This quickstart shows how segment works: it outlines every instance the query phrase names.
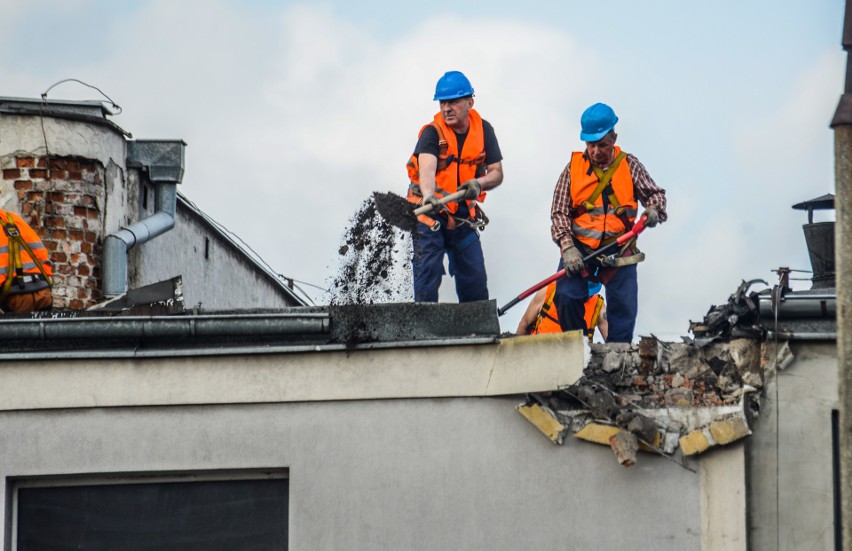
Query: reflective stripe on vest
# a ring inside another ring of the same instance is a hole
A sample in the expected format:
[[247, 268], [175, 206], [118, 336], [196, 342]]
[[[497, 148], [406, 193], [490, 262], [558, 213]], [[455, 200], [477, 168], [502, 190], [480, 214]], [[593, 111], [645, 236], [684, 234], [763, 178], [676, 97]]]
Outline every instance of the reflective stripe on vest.
[[[603, 192], [596, 198], [592, 209], [572, 218], [572, 230], [578, 240], [592, 250], [599, 248], [604, 240], [619, 236], [628, 230], [621, 218], [615, 214], [615, 208], [609, 203], [605, 212], [604, 199], [607, 193]], [[571, 182], [570, 191], [573, 206], [581, 206], [590, 199], [598, 183], [598, 179], [593, 170], [591, 165], [582, 152], [573, 152], [570, 173]], [[610, 183], [613, 192], [623, 211], [622, 215], [632, 223], [636, 218], [638, 207], [634, 194], [633, 182], [626, 158], [615, 170]], [[615, 150], [616, 157], [622, 150], [616, 145]]]
[[[475, 109], [470, 109], [469, 114], [469, 129], [460, 155], [458, 149], [458, 143], [455, 133], [446, 125], [440, 112], [435, 115], [433, 121], [422, 128], [419, 135], [430, 125], [436, 128], [439, 138], [439, 154], [436, 175], [436, 196], [440, 198], [456, 192], [460, 184], [475, 178], [478, 170], [485, 163], [484, 136], [482, 119]], [[406, 166], [410, 182], [408, 195], [408, 199], [413, 202], [419, 201], [422, 196], [419, 184], [419, 162], [417, 156], [412, 154]], [[470, 218], [476, 218], [474, 202], [467, 201]], [[453, 202], [445, 206], [454, 215], [458, 210], [458, 203]], [[478, 203], [485, 200], [486, 192], [482, 192], [477, 199]]]
[[[26, 274], [42, 274], [49, 279], [53, 275], [52, 264], [48, 258], [48, 252], [38, 235], [30, 226], [26, 224], [20, 216], [13, 212], [0, 210], [0, 222], [7, 224], [14, 224], [21, 238], [30, 248], [35, 258], [31, 257], [24, 247], [20, 247], [19, 254], [21, 275]], [[10, 258], [10, 243], [5, 231], [0, 228], [0, 284], [5, 282], [10, 271], [15, 269], [10, 264], [13, 259]]]

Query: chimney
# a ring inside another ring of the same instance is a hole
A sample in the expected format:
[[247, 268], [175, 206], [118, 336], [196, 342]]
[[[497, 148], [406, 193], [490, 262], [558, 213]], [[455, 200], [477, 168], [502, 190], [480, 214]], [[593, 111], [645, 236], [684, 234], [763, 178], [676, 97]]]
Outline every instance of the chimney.
[[813, 273], [812, 280], [812, 289], [835, 288], [835, 221], [813, 223], [813, 210], [833, 210], [835, 195], [827, 194], [820, 197], [793, 205], [792, 209], [807, 210], [808, 214], [808, 222], [803, 227]]

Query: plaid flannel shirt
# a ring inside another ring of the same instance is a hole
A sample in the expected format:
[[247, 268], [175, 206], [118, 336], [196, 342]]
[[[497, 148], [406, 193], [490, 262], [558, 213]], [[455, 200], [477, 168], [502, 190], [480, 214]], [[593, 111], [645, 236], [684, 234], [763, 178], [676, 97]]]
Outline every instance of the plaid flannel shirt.
[[[551, 213], [552, 226], [551, 231], [553, 241], [563, 249], [567, 242], [573, 239], [571, 210], [573, 206], [570, 190], [570, 171], [571, 165], [570, 160], [558, 180], [554, 192]], [[634, 185], [634, 194], [636, 198], [644, 208], [652, 208], [658, 212], [661, 223], [667, 220], [665, 190], [657, 186], [642, 163], [633, 155], [627, 154], [625, 161], [627, 162]]]

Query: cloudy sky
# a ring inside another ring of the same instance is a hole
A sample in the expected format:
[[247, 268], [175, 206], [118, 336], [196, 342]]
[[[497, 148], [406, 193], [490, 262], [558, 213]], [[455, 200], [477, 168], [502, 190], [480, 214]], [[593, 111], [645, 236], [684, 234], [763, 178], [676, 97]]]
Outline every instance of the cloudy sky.
[[[85, 0], [0, 0], [0, 95], [36, 98], [58, 79], [77, 78], [100, 88], [125, 110], [113, 120], [139, 138], [182, 138], [189, 144], [182, 193], [254, 248], [278, 273], [325, 288], [338, 270], [340, 241], [348, 220], [373, 190], [404, 193], [407, 184], [404, 166], [420, 128], [438, 109], [432, 98], [435, 82], [448, 69], [465, 71], [475, 87], [477, 110], [494, 125], [504, 154], [504, 182], [483, 205], [492, 222], [482, 236], [492, 297], [501, 305], [555, 271], [559, 253], [549, 236], [549, 209], [554, 185], [572, 151], [579, 148], [579, 114], [598, 100], [613, 105], [621, 120], [617, 128], [620, 145], [639, 158], [668, 196], [670, 222], [644, 233], [639, 244], [649, 257], [639, 268], [641, 302], [636, 334], [687, 335], [689, 320], [699, 320], [711, 305], [722, 303], [744, 278], [774, 280], [776, 267], [810, 268], [801, 229], [807, 215], [789, 206], [833, 191], [833, 135], [828, 126], [842, 90], [845, 61], [840, 44], [844, 3], [839, 0], [685, 2], [681, 0], [588, 2], [491, 0], [434, 5], [396, 0], [328, 1], [217, 0], [147, 1]], [[95, 91], [69, 82], [51, 90], [51, 99], [99, 99]], [[501, 319], [503, 330], [514, 330], [524, 306], [518, 306]], [[445, 281], [441, 301], [455, 300], [451, 283]], [[322, 291], [303, 285], [317, 302], [325, 300]]]

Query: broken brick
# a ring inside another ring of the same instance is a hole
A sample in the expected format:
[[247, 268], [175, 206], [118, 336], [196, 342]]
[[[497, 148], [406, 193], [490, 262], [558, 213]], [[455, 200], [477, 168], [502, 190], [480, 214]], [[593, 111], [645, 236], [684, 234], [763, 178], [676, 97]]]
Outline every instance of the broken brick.
[[670, 407], [688, 407], [692, 405], [693, 397], [693, 391], [690, 389], [678, 388], [674, 388], [665, 393], [665, 404]]
[[632, 467], [636, 462], [636, 455], [639, 447], [639, 443], [635, 435], [625, 431], [620, 431], [609, 439], [609, 443], [614, 452], [619, 463], [625, 467]]
[[643, 358], [652, 358], [656, 359], [658, 352], [658, 343], [657, 339], [653, 338], [641, 338], [639, 344], [639, 356]]

